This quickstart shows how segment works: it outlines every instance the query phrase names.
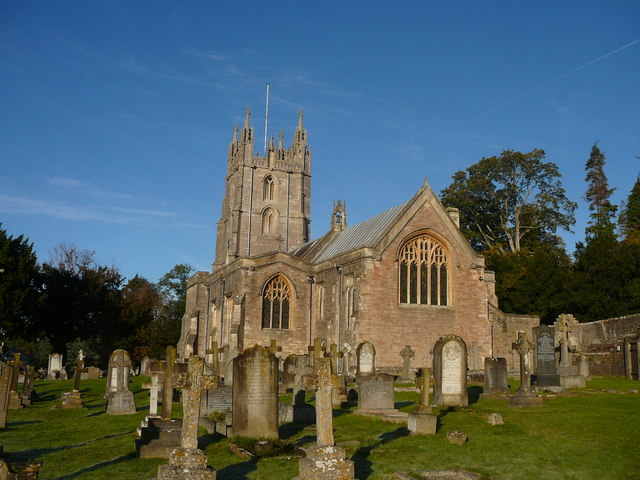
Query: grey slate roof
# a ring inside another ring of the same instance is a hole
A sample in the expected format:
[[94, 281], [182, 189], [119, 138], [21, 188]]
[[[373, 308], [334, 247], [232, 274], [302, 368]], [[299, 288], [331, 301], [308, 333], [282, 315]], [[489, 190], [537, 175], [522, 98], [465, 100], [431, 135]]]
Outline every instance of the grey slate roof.
[[318, 263], [329, 259], [341, 254], [364, 247], [371, 247], [375, 246], [398, 216], [409, 202], [405, 202], [378, 215], [346, 229], [335, 236], [329, 244], [314, 257], [313, 262]]

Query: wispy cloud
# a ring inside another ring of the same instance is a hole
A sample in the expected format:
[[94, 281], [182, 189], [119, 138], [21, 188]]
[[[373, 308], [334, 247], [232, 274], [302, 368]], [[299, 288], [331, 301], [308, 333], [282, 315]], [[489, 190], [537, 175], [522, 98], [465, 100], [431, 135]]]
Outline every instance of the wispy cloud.
[[123, 200], [129, 200], [133, 197], [128, 194], [117, 192], [106, 191], [89, 182], [86, 182], [72, 178], [64, 177], [49, 177], [46, 182], [51, 185], [58, 186], [67, 188], [80, 189], [85, 193], [96, 196], [100, 196]]
[[191, 55], [204, 58], [215, 61], [225, 61], [229, 59], [229, 56], [223, 54], [218, 52], [212, 51], [204, 52], [192, 50], [184, 50], [183, 52], [189, 55]]
[[[132, 209], [108, 206], [90, 205], [82, 205], [50, 200], [0, 194], [0, 213], [11, 215], [34, 215], [72, 221], [95, 221], [109, 223], [168, 227], [173, 228], [200, 229], [209, 229], [210, 225], [185, 222], [179, 214], [175, 212], [155, 210]], [[173, 219], [167, 222], [167, 218]]]

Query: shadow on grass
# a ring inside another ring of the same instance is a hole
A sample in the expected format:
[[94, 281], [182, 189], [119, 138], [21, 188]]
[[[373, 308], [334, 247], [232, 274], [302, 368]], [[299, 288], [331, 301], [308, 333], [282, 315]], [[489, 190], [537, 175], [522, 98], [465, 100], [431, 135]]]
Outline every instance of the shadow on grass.
[[198, 438], [198, 448], [204, 451], [210, 445], [214, 444], [222, 439], [226, 438], [225, 436], [219, 433], [211, 433], [202, 436]]
[[[218, 480], [246, 480], [249, 473], [257, 469], [257, 467], [254, 460], [250, 460], [245, 462], [235, 464], [227, 466], [217, 471], [216, 478]], [[53, 479], [56, 480], [63, 480], [61, 479]]]
[[73, 473], [54, 478], [53, 480], [70, 480], [75, 478], [88, 472], [91, 472], [107, 466], [122, 462], [123, 461], [127, 461], [135, 459], [135, 454], [134, 452], [118, 457], [84, 468]]
[[82, 418], [93, 417], [105, 414], [105, 412], [101, 410], [102, 411], [97, 411], [86, 415]]
[[480, 395], [483, 391], [483, 387], [481, 386], [469, 386], [467, 390], [468, 396], [469, 405], [477, 403], [480, 397]]
[[31, 420], [29, 421], [25, 421], [9, 422], [7, 423], [7, 427], [19, 426], [20, 425], [35, 424], [40, 423], [43, 421], [41, 420]]
[[403, 401], [401, 402], [395, 402], [394, 404], [394, 408], [399, 409], [413, 404], [417, 402], [411, 401]]
[[285, 439], [290, 438], [294, 436], [299, 433], [310, 424], [296, 423], [287, 423], [280, 426], [279, 431], [279, 435], [281, 439]]
[[360, 448], [356, 451], [352, 457], [354, 463], [356, 478], [362, 480], [366, 480], [373, 473], [372, 464], [368, 457], [374, 449], [393, 440], [409, 435], [409, 430], [405, 427], [400, 427], [395, 430], [381, 434], [380, 437], [380, 441], [372, 445]]
[[317, 439], [315, 435], [306, 435], [296, 440], [294, 444], [296, 446], [301, 447], [306, 444], [312, 443], [316, 443]]

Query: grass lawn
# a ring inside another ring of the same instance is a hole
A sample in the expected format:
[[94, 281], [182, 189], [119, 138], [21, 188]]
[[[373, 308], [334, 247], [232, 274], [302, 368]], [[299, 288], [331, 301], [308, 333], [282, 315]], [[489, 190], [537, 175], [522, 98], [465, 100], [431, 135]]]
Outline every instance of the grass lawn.
[[[334, 427], [336, 442], [344, 447], [356, 466], [356, 475], [360, 480], [391, 479], [397, 470], [408, 472], [442, 469], [464, 469], [478, 472], [493, 480], [555, 479], [640, 480], [640, 395], [628, 391], [640, 388], [640, 382], [617, 378], [596, 378], [587, 383], [587, 389], [570, 391], [560, 395], [546, 397], [544, 407], [517, 409], [509, 407], [505, 398], [478, 398], [481, 386], [469, 386], [470, 407], [434, 409], [439, 415], [437, 435], [431, 436], [410, 436], [404, 426], [348, 414], [350, 409], [334, 410]], [[41, 399], [31, 406], [18, 411], [10, 411], [6, 430], [0, 430], [0, 444], [4, 445], [5, 460], [10, 462], [30, 459], [44, 461], [39, 478], [43, 480], [81, 480], [148, 479], [156, 476], [158, 465], [167, 460], [139, 460], [134, 455], [135, 430], [144, 416], [148, 406], [148, 392], [140, 387], [147, 377], [135, 377], [131, 384], [138, 409], [137, 414], [122, 416], [105, 415], [105, 379], [83, 381], [80, 388], [85, 408], [64, 410], [59, 407], [61, 392], [72, 390], [72, 381], [37, 381], [36, 388]], [[230, 452], [227, 438], [206, 434], [202, 429], [200, 441], [219, 480], [256, 479], [286, 480], [297, 475], [298, 458], [266, 457], [250, 462], [236, 457]], [[280, 428], [281, 439], [299, 446], [315, 443], [315, 426], [288, 424]], [[410, 412], [419, 398], [415, 392], [396, 392], [396, 406]], [[465, 446], [449, 445], [445, 434], [453, 430], [463, 430], [470, 440]], [[493, 411], [503, 416], [506, 425], [490, 426], [486, 418]], [[181, 408], [176, 403], [173, 416], [180, 416]]]

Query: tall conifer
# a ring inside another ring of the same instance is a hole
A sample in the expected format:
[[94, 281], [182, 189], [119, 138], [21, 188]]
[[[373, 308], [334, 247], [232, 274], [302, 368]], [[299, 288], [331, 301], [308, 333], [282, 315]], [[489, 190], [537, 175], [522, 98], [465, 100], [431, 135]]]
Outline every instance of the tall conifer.
[[613, 234], [614, 228], [613, 218], [617, 210], [617, 206], [611, 204], [610, 197], [616, 188], [609, 188], [607, 177], [604, 172], [605, 156], [598, 146], [598, 141], [593, 146], [585, 167], [586, 173], [586, 180], [589, 184], [584, 198], [589, 202], [589, 209], [592, 213], [587, 232], [587, 237], [597, 236], [603, 233]]
[[628, 197], [625, 205], [620, 217], [620, 223], [623, 235], [626, 242], [635, 244], [640, 243], [640, 177], [639, 175]]

